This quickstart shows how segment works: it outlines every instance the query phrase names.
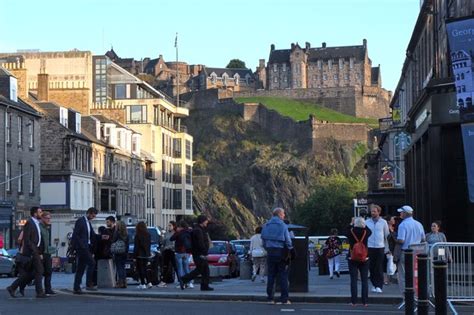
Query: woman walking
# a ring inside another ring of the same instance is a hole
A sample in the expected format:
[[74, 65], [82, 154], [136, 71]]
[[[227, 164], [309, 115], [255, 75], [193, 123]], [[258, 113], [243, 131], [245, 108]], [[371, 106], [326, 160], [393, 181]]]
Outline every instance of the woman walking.
[[[192, 250], [191, 230], [189, 229], [189, 225], [183, 220], [178, 223], [175, 233], [171, 236], [170, 240], [174, 242], [175, 250], [175, 256], [177, 272], [178, 277], [178, 281], [186, 274], [190, 273], [189, 263], [191, 248]], [[190, 288], [194, 288], [192, 279], [186, 286]], [[177, 289], [181, 286], [178, 284]]]
[[129, 245], [128, 234], [125, 223], [122, 221], [118, 221], [112, 238], [112, 244], [120, 244], [125, 247], [125, 251], [123, 252], [114, 253], [113, 257], [117, 272], [117, 276], [118, 282], [117, 280], [116, 288], [127, 288], [126, 275], [125, 264], [127, 257]]
[[[147, 289], [146, 280], [146, 266], [151, 255], [150, 253], [151, 239], [150, 235], [144, 222], [139, 222], [136, 226], [136, 233], [134, 241], [134, 256], [140, 280], [140, 284], [137, 289]], [[150, 282], [147, 287], [153, 287]]]
[[340, 275], [340, 258], [342, 243], [341, 239], [338, 236], [338, 230], [334, 227], [331, 231], [331, 236], [327, 239], [325, 243], [326, 251], [326, 256], [328, 260], [328, 265], [329, 269], [330, 279], [333, 279], [334, 272], [339, 279]]
[[367, 242], [369, 237], [372, 233], [370, 229], [366, 227], [365, 220], [361, 217], [357, 217], [349, 229], [347, 236], [350, 246], [350, 250], [348, 258], [349, 262], [350, 283], [351, 289], [351, 305], [355, 306], [357, 302], [357, 287], [358, 275], [360, 272], [361, 284], [361, 294], [362, 304], [367, 307], [368, 303], [368, 272], [369, 268]]
[[263, 246], [263, 241], [262, 243], [261, 235], [262, 227], [260, 226], [255, 229], [255, 235], [252, 236], [250, 240], [250, 249], [249, 249], [252, 260], [253, 266], [252, 281], [255, 281], [258, 273], [260, 276], [260, 281], [265, 284], [265, 274], [266, 258], [267, 254]]

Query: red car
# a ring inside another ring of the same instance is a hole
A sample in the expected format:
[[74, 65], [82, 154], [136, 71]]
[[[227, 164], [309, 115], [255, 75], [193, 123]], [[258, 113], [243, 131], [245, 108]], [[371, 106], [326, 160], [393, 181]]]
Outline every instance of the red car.
[[[240, 274], [239, 258], [237, 257], [236, 252], [234, 245], [226, 241], [212, 241], [212, 247], [209, 249], [207, 259], [209, 263], [210, 271], [210, 276], [213, 277], [221, 276], [228, 277], [236, 277]], [[191, 257], [190, 267], [194, 269], [194, 263]]]

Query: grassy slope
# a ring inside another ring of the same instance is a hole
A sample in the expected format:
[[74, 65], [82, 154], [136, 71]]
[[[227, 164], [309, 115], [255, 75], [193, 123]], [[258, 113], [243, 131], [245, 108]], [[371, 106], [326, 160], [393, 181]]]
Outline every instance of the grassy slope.
[[289, 117], [296, 121], [300, 121], [309, 119], [309, 115], [312, 114], [319, 120], [326, 120], [330, 122], [353, 123], [366, 123], [372, 125], [377, 124], [377, 119], [359, 118], [343, 114], [333, 110], [307, 102], [285, 98], [267, 97], [240, 97], [235, 100], [240, 103], [249, 102], [260, 103], [264, 104], [267, 108], [272, 109], [280, 113], [281, 115]]

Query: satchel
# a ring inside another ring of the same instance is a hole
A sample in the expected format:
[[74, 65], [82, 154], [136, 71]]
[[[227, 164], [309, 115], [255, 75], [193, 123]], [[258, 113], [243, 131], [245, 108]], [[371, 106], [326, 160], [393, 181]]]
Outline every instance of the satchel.
[[124, 241], [120, 239], [119, 239], [111, 244], [110, 252], [113, 254], [122, 254], [126, 253], [126, 245]]
[[394, 258], [393, 255], [389, 254], [386, 255], [387, 259], [387, 274], [390, 275], [394, 275], [396, 271], [397, 267], [394, 262]]
[[32, 258], [31, 256], [27, 256], [19, 252], [18, 252], [15, 257], [15, 263], [20, 266], [21, 266], [25, 269], [29, 269], [31, 266], [32, 262]]

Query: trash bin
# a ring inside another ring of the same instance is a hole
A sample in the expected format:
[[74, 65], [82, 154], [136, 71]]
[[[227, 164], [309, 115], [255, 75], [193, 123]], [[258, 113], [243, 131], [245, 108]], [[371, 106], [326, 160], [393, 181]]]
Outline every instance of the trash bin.
[[247, 280], [251, 279], [252, 273], [252, 264], [251, 260], [246, 259], [242, 259], [240, 263], [240, 279], [243, 280]]

